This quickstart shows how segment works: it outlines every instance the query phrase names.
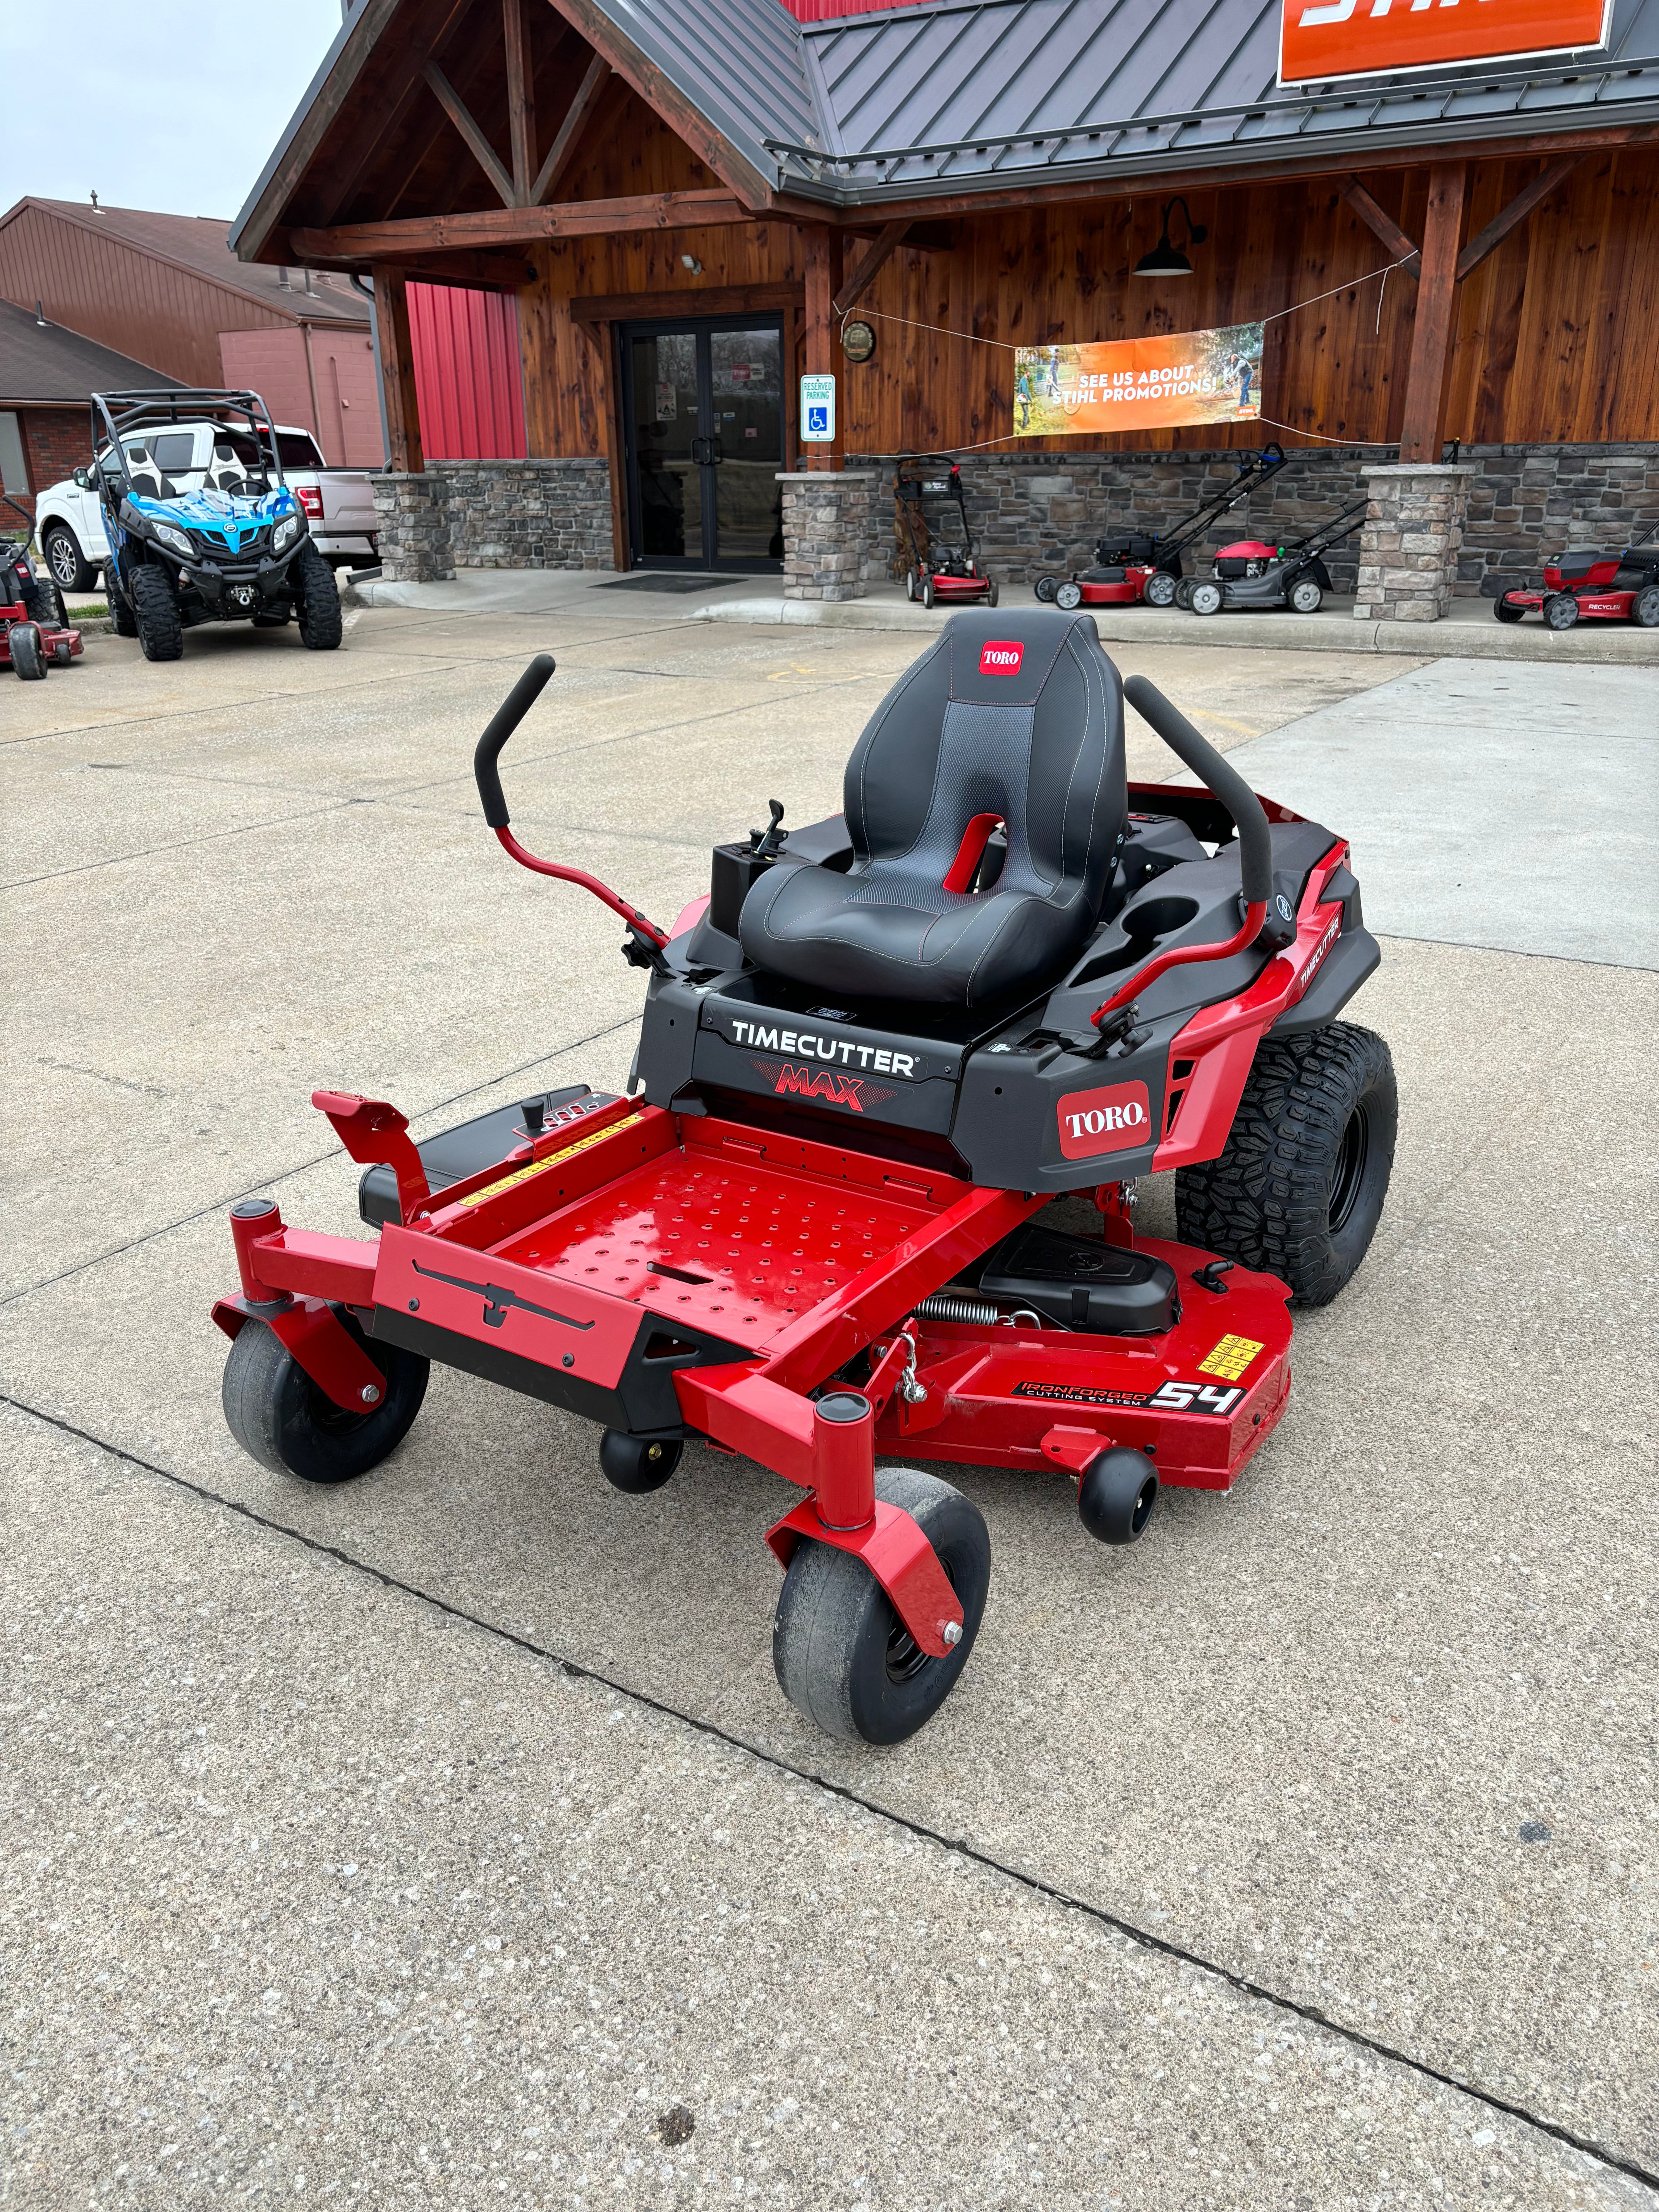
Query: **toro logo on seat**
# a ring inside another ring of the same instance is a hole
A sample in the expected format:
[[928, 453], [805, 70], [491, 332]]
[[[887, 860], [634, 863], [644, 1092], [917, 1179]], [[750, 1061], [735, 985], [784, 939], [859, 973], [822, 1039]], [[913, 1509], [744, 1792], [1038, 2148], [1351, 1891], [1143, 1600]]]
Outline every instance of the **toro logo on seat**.
[[1018, 672], [1023, 659], [1024, 647], [1022, 642], [1015, 641], [988, 641], [982, 644], [978, 672], [982, 674], [1012, 675]]
[[1146, 1085], [1132, 1082], [1067, 1094], [1060, 1099], [1057, 1109], [1058, 1134], [1063, 1157], [1077, 1159], [1147, 1145], [1152, 1137]]

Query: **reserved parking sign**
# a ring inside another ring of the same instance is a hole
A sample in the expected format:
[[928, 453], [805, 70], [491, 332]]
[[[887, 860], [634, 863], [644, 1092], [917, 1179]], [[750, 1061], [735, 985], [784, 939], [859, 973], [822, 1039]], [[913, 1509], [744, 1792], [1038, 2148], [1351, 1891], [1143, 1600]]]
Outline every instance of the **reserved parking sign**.
[[833, 374], [802, 374], [799, 382], [799, 411], [800, 437], [803, 442], [830, 442], [836, 437], [836, 378]]

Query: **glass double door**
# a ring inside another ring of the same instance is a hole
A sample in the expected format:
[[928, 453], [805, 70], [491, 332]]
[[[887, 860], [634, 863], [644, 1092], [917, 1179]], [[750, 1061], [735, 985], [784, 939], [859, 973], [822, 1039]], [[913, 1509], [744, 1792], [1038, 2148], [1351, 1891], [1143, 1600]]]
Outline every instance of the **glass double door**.
[[779, 322], [627, 325], [621, 336], [631, 562], [637, 567], [763, 571], [780, 568], [782, 556], [781, 487], [775, 479], [783, 465], [782, 343]]

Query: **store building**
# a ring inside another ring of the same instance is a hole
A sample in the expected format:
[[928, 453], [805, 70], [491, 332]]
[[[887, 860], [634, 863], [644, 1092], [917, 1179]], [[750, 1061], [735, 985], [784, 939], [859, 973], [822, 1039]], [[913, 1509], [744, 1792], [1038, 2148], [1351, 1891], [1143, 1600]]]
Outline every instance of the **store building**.
[[[1603, 45], [1469, 62], [1437, 58], [1463, 38], [1595, 39], [1567, 0], [1528, 33], [1540, 0], [1494, 0], [1422, 27], [1419, 11], [1286, 1], [1286, 76], [1300, 24], [1317, 21], [1319, 66], [1374, 73], [1279, 84], [1280, 13], [1239, 0], [1127, 9], [1121, 0], [932, 0], [830, 16], [817, 1], [725, 0], [365, 0], [341, 33], [231, 236], [244, 261], [374, 276], [392, 471], [381, 483], [387, 560], [404, 574], [439, 574], [457, 564], [779, 568], [801, 595], [856, 594], [890, 559], [890, 462], [898, 451], [960, 449], [992, 568], [1012, 582], [1083, 558], [1106, 520], [1169, 520], [1235, 450], [1274, 437], [1305, 451], [1248, 522], [1281, 538], [1328, 516], [1369, 480], [1376, 495], [1365, 534], [1331, 563], [1371, 611], [1433, 618], [1448, 598], [1530, 569], [1576, 532], [1609, 538], [1659, 516], [1659, 58], [1650, 0], [1611, 0]], [[1197, 425], [1023, 437], [1018, 350], [1235, 329], [1261, 323], [1255, 414]], [[525, 458], [428, 468], [408, 325], [410, 281], [510, 295], [521, 366]], [[832, 445], [803, 442], [798, 379], [834, 372], [838, 418]], [[874, 336], [866, 359], [842, 349], [849, 319]]]

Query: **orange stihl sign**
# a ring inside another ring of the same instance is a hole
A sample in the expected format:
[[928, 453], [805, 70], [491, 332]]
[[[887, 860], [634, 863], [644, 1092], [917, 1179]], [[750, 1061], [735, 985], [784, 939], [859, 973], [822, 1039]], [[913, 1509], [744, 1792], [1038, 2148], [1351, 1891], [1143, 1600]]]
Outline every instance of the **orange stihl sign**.
[[1279, 82], [1285, 84], [1322, 82], [1359, 75], [1419, 70], [1448, 64], [1518, 58], [1597, 48], [1605, 44], [1612, 0], [1282, 0]]

